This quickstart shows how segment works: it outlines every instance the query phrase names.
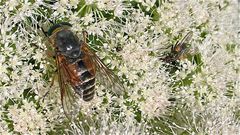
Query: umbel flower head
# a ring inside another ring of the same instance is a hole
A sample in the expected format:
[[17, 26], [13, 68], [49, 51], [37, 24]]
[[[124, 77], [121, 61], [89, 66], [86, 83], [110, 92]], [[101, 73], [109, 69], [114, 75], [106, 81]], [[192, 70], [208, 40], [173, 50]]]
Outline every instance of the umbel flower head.
[[[11, 0], [4, 2], [0, 2], [0, 86], [0, 134], [7, 134], [240, 134], [240, 106], [240, 76], [240, 55], [238, 31], [239, 27], [237, 0], [203, 1], [205, 2], [192, 0], [171, 2], [162, 0], [133, 1], [67, 0], [61, 0], [57, 2], [43, 1], [21, 1]], [[47, 38], [44, 33], [55, 23], [68, 22], [72, 25], [71, 30], [82, 40], [82, 30], [88, 31], [87, 44], [105, 64], [119, 79], [126, 90], [122, 96], [118, 97], [97, 80], [95, 98], [89, 102], [82, 101], [78, 103], [79, 110], [76, 120], [69, 121], [65, 115], [61, 102], [60, 89], [57, 76], [55, 59], [49, 56], [47, 52], [49, 48]], [[194, 33], [186, 44], [187, 49], [177, 50], [171, 50], [171, 46], [177, 45], [188, 32]], [[162, 58], [171, 58], [170, 62], [162, 60]]]

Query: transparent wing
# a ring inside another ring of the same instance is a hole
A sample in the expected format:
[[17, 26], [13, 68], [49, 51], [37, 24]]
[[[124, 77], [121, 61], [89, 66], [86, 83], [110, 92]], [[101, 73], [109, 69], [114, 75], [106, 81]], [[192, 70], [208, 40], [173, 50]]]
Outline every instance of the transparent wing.
[[174, 51], [177, 52], [176, 58], [178, 59], [182, 59], [186, 56], [184, 55], [187, 54], [189, 50], [189, 47], [187, 47], [189, 41], [191, 40], [193, 33], [191, 30], [190, 32], [188, 32], [186, 36], [184, 36], [182, 40], [180, 42], [176, 42], [178, 43], [174, 46]]
[[189, 41], [190, 41], [193, 34], [193, 32], [191, 31], [187, 33], [186, 36], [183, 37], [180, 41], [181, 42], [177, 42], [173, 49], [173, 50], [177, 52], [183, 51], [188, 47], [186, 46]]
[[95, 62], [97, 73], [96, 77], [98, 81], [102, 84], [108, 89], [114, 93], [118, 95], [123, 95], [125, 90], [124, 86], [122, 84], [117, 76], [105, 65], [95, 53], [91, 51], [91, 50], [86, 43], [83, 43], [82, 45], [82, 49], [92, 60], [94, 64]]
[[80, 109], [79, 106], [79, 96], [77, 95], [76, 94], [72, 88], [69, 84], [68, 81], [70, 77], [68, 72], [66, 63], [62, 62], [61, 63], [61, 59], [58, 55], [56, 58], [57, 64], [58, 74], [59, 84], [61, 95], [61, 100], [65, 115], [66, 115], [68, 119], [73, 119], [78, 113]]

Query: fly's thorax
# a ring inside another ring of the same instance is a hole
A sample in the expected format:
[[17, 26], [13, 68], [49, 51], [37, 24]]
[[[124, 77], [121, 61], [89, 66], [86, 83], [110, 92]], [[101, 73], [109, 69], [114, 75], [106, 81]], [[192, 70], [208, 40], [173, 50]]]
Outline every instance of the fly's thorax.
[[49, 37], [50, 41], [54, 48], [56, 48], [56, 51], [65, 56], [71, 58], [76, 58], [80, 56], [81, 52], [80, 48], [81, 44], [81, 43], [78, 38], [71, 30], [71, 24], [65, 23], [64, 22], [62, 23], [56, 24], [51, 27], [48, 32]]
[[67, 29], [64, 29], [56, 33], [56, 37], [55, 40], [56, 46], [61, 53], [67, 57], [72, 58], [76, 58], [80, 56], [81, 55], [80, 44], [81, 46], [79, 39], [75, 36], [73, 32]]
[[65, 56], [65, 58], [69, 64], [79, 63], [77, 62], [81, 61], [82, 57], [83, 59], [84, 53], [82, 50], [79, 56], [79, 57], [74, 58], [68, 57]]

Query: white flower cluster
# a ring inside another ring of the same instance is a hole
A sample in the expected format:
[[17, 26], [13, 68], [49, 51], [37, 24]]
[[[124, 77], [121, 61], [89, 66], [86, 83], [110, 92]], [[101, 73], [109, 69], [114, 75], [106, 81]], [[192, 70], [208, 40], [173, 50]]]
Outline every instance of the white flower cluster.
[[23, 134], [31, 134], [46, 133], [48, 129], [48, 126], [51, 126], [47, 124], [43, 116], [44, 115], [39, 114], [37, 110], [33, 107], [35, 106], [33, 102], [28, 103], [28, 101], [23, 100], [23, 105], [19, 107], [20, 106], [16, 104], [12, 106], [10, 106], [8, 110], [9, 112], [8, 116], [13, 122], [14, 131]]
[[[0, 2], [0, 104], [0, 134], [62, 134], [66, 133], [75, 134], [183, 134], [239, 134], [240, 124], [239, 120], [240, 88], [240, 53], [238, 31], [240, 27], [238, 18], [237, 1], [224, 0], [200, 1], [191, 0], [187, 1], [141, 0], [122, 1], [102, 0], [62, 0], [55, 2], [38, 0], [34, 2], [10, 0], [5, 2]], [[108, 67], [114, 71], [122, 82], [126, 90], [125, 94], [119, 98], [106, 91], [105, 87], [97, 84], [95, 98], [90, 102], [81, 101], [78, 107], [82, 109], [79, 113], [78, 121], [67, 121], [62, 109], [59, 85], [55, 79], [51, 87], [52, 77], [56, 75], [54, 62], [45, 51], [46, 38], [43, 33], [41, 27], [46, 30], [54, 23], [63, 22], [71, 22], [73, 31], [82, 38], [80, 33], [85, 29], [88, 33], [88, 39], [90, 47], [97, 51], [97, 55], [101, 58]], [[171, 47], [189, 31], [194, 32], [189, 44], [191, 45], [189, 54], [190, 58], [169, 63], [162, 62], [159, 58], [167, 56], [166, 52], [170, 52]]]

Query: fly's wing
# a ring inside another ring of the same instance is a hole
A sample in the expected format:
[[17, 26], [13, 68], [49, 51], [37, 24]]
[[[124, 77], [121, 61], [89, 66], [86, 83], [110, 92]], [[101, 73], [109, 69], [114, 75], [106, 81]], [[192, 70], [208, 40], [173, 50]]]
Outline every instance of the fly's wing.
[[174, 46], [172, 44], [171, 49], [171, 53], [167, 54], [169, 55], [163, 58], [160, 58], [160, 60], [161, 60], [168, 63], [171, 62], [176, 61], [178, 59], [184, 59], [182, 58], [186, 56], [185, 55], [189, 50], [187, 46], [187, 44], [190, 40], [193, 34], [193, 32], [192, 31], [188, 32], [186, 36], [184, 36], [179, 42], [178, 40]]
[[188, 42], [191, 40], [193, 33], [191, 30], [190, 32], [188, 32], [186, 36], [179, 42], [177, 42], [177, 43], [174, 47], [174, 51], [177, 52], [176, 58], [181, 59], [183, 59], [184, 55], [189, 51], [189, 48], [187, 46]]
[[182, 38], [180, 42], [177, 42], [173, 49], [174, 51], [179, 52], [187, 48], [186, 47], [187, 44], [190, 40], [193, 34], [193, 32], [191, 31], [187, 33], [187, 35]]
[[99, 82], [104, 85], [104, 86], [115, 94], [119, 95], [123, 95], [125, 90], [124, 87], [117, 76], [109, 69], [108, 68], [100, 59], [95, 53], [91, 51], [91, 50], [86, 43], [82, 43], [82, 51], [84, 51], [92, 60], [94, 64], [95, 62], [97, 73], [96, 77]]
[[59, 84], [60, 88], [61, 96], [61, 100], [65, 115], [66, 115], [68, 119], [73, 119], [78, 113], [80, 109], [79, 110], [78, 96], [71, 87], [68, 81], [70, 77], [68, 71], [67, 66], [65, 62], [62, 62], [61, 57], [57, 56], [56, 58], [58, 73]]

